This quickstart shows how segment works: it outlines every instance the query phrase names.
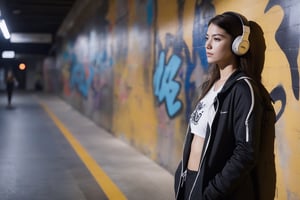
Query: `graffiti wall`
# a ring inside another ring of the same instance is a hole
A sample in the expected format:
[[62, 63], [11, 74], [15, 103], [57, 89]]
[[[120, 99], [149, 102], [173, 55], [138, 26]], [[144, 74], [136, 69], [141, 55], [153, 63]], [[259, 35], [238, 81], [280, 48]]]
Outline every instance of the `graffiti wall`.
[[[113, 62], [111, 44], [110, 40], [111, 34], [110, 25], [101, 11], [101, 14], [94, 16], [87, 21], [77, 34], [76, 36], [69, 39], [62, 48], [57, 60], [57, 64], [61, 69], [61, 88], [63, 96], [67, 101], [83, 113], [105, 128], [111, 131], [112, 123], [113, 106], [112, 102], [113, 96]], [[109, 5], [104, 3], [102, 10], [104, 10]]]
[[199, 0], [103, 0], [101, 11], [97, 13], [83, 24], [79, 31], [72, 37], [65, 41], [55, 63], [61, 72], [59, 80], [61, 93], [65, 100], [116, 136], [130, 144], [168, 170], [173, 173], [180, 158], [188, 119], [195, 99], [199, 93], [199, 88], [208, 73], [208, 65], [206, 59], [204, 46], [207, 23], [210, 18], [216, 14], [226, 11], [237, 11], [245, 15], [250, 20], [256, 21], [263, 28], [267, 46], [265, 66], [263, 73], [263, 82], [270, 93], [275, 102], [274, 106], [277, 114], [276, 133], [276, 141], [277, 199], [300, 199], [299, 179], [300, 159], [300, 129], [298, 116], [300, 112], [299, 91], [299, 61], [300, 15], [298, 11], [300, 7], [300, 1], [296, 0], [283, 1], [275, 0], [243, 0], [239, 1], [229, 0], [225, 1]]

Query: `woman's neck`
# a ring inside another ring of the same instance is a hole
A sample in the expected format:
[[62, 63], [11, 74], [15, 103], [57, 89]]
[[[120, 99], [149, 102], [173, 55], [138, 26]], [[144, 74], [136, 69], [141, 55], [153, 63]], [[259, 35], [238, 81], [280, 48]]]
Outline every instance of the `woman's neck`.
[[223, 87], [223, 86], [232, 73], [234, 73], [235, 70], [236, 72], [236, 68], [231, 65], [228, 66], [222, 69], [220, 69], [220, 78], [215, 81], [214, 86], [214, 91], [216, 91], [220, 88]]
[[220, 76], [219, 81], [226, 81], [235, 70], [236, 72], [236, 68], [231, 65], [229, 66], [228, 66], [222, 69], [220, 69]]

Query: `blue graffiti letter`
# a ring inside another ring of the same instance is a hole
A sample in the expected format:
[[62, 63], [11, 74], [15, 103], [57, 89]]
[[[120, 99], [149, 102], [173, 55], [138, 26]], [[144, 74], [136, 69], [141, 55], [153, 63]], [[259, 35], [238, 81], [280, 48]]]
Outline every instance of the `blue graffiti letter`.
[[153, 80], [154, 87], [154, 91], [155, 95], [158, 99], [159, 103], [165, 102], [167, 112], [170, 117], [174, 117], [180, 110], [182, 106], [182, 102], [181, 101], [177, 99], [177, 97], [180, 91], [180, 85], [175, 79], [177, 73], [179, 69], [181, 64], [181, 60], [178, 56], [174, 55], [173, 54], [166, 65], [165, 64], [165, 53], [166, 52], [162, 51], [159, 56], [159, 60], [158, 65], [154, 73], [154, 82]]

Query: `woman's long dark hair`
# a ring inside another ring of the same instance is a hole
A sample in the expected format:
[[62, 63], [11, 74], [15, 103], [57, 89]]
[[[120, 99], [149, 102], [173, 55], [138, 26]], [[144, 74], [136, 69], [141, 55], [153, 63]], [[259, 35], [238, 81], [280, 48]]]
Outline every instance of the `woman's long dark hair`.
[[[261, 85], [261, 74], [263, 70], [265, 58], [265, 53], [266, 47], [263, 30], [257, 23], [253, 21], [249, 21], [242, 15], [240, 15], [244, 20], [250, 27], [250, 33], [249, 37], [250, 47], [248, 51], [245, 55], [241, 56], [236, 56], [238, 70], [242, 71], [248, 76]], [[232, 38], [232, 42], [237, 36], [242, 35], [243, 29], [242, 31], [242, 26], [241, 21], [238, 16], [232, 14], [226, 13], [214, 16], [209, 22], [208, 25], [213, 24], [218, 26], [226, 31]], [[200, 98], [201, 100], [205, 96], [216, 80], [220, 78], [220, 74], [218, 66], [214, 64], [210, 66], [209, 77], [208, 75], [208, 80], [203, 83]]]

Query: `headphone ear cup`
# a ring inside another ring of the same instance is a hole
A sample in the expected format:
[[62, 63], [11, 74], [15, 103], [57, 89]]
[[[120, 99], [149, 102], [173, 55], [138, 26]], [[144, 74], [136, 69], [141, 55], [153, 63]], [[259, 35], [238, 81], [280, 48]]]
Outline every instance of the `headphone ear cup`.
[[249, 47], [250, 45], [248, 40], [244, 40], [242, 36], [237, 36], [239, 37], [236, 37], [232, 44], [232, 49], [233, 53], [239, 56], [246, 54], [249, 49]]

